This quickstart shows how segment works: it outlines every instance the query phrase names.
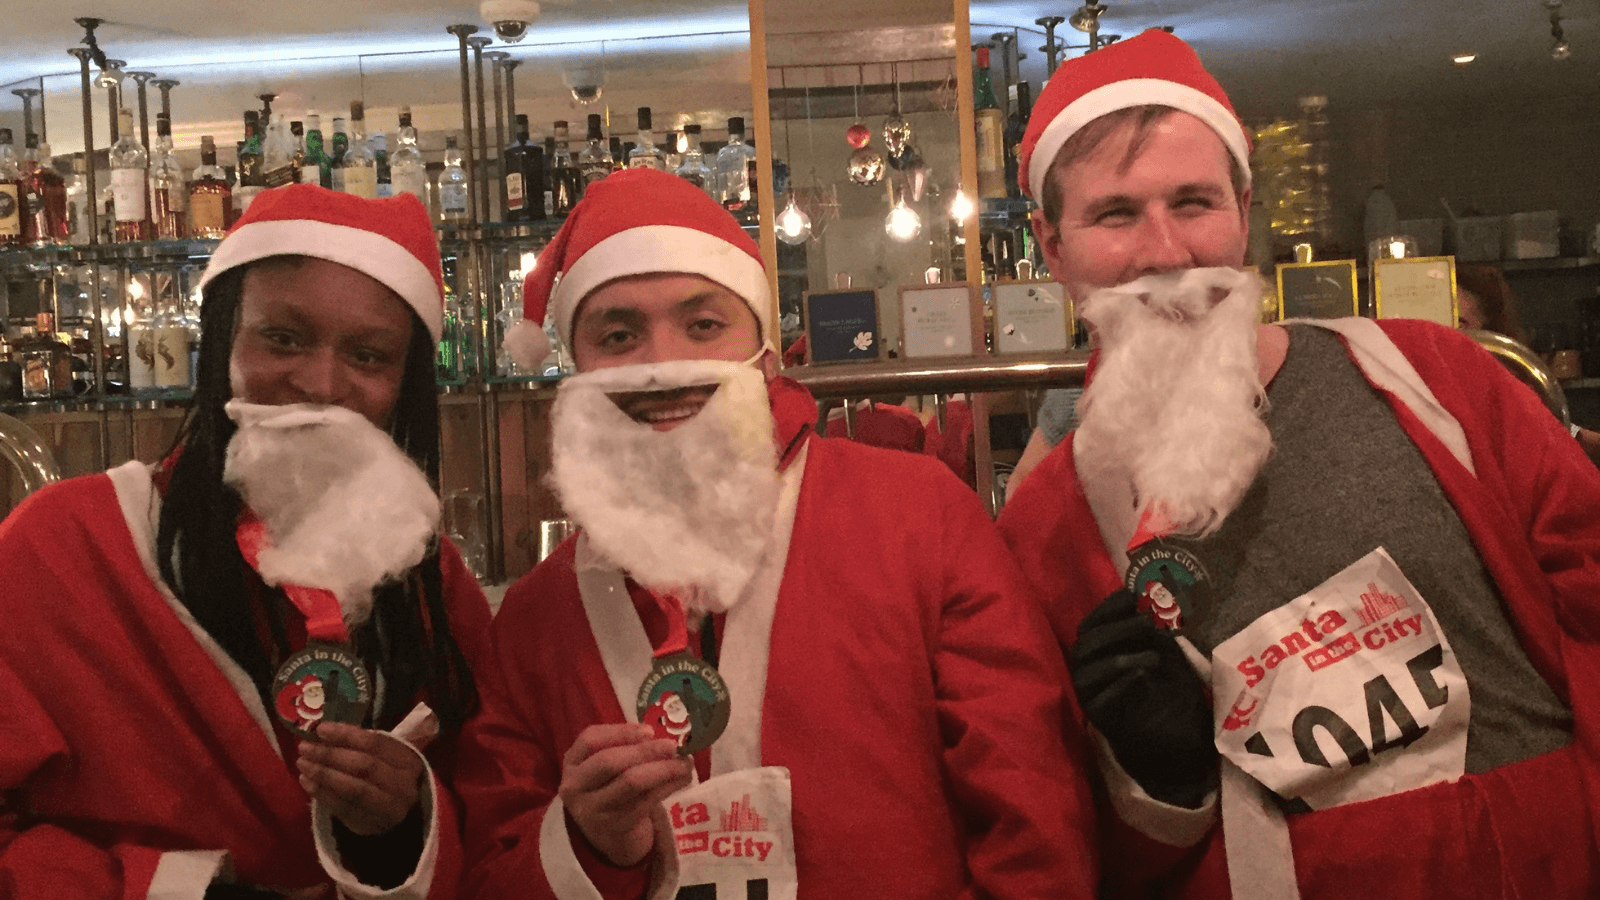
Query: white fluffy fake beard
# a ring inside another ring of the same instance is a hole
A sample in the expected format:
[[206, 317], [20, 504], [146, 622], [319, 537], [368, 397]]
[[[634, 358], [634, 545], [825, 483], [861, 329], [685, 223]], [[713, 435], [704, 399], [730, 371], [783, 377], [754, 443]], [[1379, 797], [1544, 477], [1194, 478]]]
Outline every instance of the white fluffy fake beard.
[[[678, 596], [689, 612], [723, 612], [736, 603], [771, 543], [779, 491], [773, 421], [762, 371], [747, 364], [704, 360], [688, 360], [602, 369], [569, 377], [561, 383], [552, 413], [553, 448], [552, 485], [565, 508], [598, 553], [646, 587]], [[608, 395], [712, 384], [719, 386], [696, 415], [669, 431], [659, 431], [626, 415]]]
[[1261, 286], [1258, 276], [1232, 269], [1209, 268], [1145, 277], [1118, 287], [1095, 291], [1082, 306], [1082, 316], [1092, 327], [1101, 353], [1097, 372], [1079, 402], [1080, 426], [1074, 439], [1076, 465], [1085, 484], [1130, 484], [1138, 511], [1173, 534], [1204, 535], [1214, 531], [1239, 502], [1271, 450], [1271, 434], [1262, 419], [1266, 396], [1259, 379], [1256, 331]]
[[238, 428], [226, 451], [224, 479], [264, 524], [271, 544], [260, 552], [258, 571], [268, 585], [292, 584], [330, 589], [337, 595], [347, 627], [354, 629], [370, 616], [373, 588], [408, 571], [424, 559], [439, 522], [440, 502], [424, 474], [387, 434], [358, 413], [335, 406], [291, 405], [267, 406], [232, 400], [225, 409]]

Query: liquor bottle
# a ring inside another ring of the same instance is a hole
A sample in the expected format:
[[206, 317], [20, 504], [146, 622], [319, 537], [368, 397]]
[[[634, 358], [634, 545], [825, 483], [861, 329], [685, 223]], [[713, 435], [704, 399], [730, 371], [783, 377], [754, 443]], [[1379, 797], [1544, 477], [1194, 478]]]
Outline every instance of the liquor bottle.
[[146, 150], [138, 141], [132, 122], [132, 113], [125, 109], [119, 111], [120, 140], [110, 149], [110, 159], [115, 221], [114, 237], [117, 242], [144, 241], [151, 239], [153, 232], [150, 219], [147, 193], [148, 157]]
[[633, 147], [632, 141], [624, 144], [618, 136], [612, 135], [607, 140], [610, 157], [612, 161], [612, 172], [621, 171], [627, 167], [627, 155]]
[[554, 151], [551, 158], [552, 215], [565, 216], [581, 196], [583, 184], [581, 176], [575, 165], [569, 145], [569, 122], [557, 120], [554, 124]]
[[159, 389], [170, 390], [188, 387], [190, 383], [189, 333], [174, 302], [160, 307], [150, 323], [150, 330], [152, 341], [154, 386]]
[[578, 155], [576, 161], [585, 189], [588, 185], [601, 180], [611, 173], [613, 168], [613, 159], [604, 140], [602, 129], [602, 118], [600, 114], [589, 114], [587, 120], [587, 145]]
[[311, 114], [306, 117], [305, 148], [300, 177], [301, 183], [312, 183], [327, 187], [331, 184], [330, 178], [329, 159], [324, 147], [324, 141], [320, 123], [320, 115]]
[[0, 128], [0, 246], [17, 246], [22, 244], [22, 210], [21, 206], [23, 194], [22, 177], [14, 156], [12, 130], [8, 128]]
[[262, 184], [268, 188], [279, 187], [296, 182], [296, 177], [293, 166], [294, 148], [286, 119], [280, 114], [275, 114], [266, 124], [262, 155]]
[[515, 117], [515, 140], [502, 152], [502, 162], [505, 170], [506, 220], [516, 222], [545, 219], [544, 195], [545, 189], [543, 148], [530, 142], [528, 116], [519, 113]]
[[438, 179], [438, 187], [442, 221], [449, 223], [460, 223], [468, 220], [468, 179], [462, 164], [462, 153], [457, 147], [457, 139], [453, 136], [447, 136], [444, 157], [444, 167]]
[[202, 136], [201, 151], [201, 164], [193, 171], [189, 190], [192, 234], [197, 237], [215, 239], [223, 237], [232, 218], [232, 192], [225, 170], [216, 164], [216, 150], [213, 136]]
[[1012, 110], [1007, 119], [1004, 135], [1006, 170], [1006, 185], [1009, 196], [1018, 199], [1022, 197], [1019, 178], [1019, 150], [1028, 125], [1031, 109], [1031, 88], [1029, 82], [1023, 80], [1012, 86]]
[[368, 138], [368, 145], [371, 150], [375, 163], [376, 185], [376, 196], [384, 198], [393, 196], [393, 191], [390, 162], [388, 156], [386, 135], [380, 132]]
[[21, 168], [23, 193], [21, 208], [23, 215], [23, 240], [28, 246], [40, 247], [65, 243], [68, 238], [68, 229], [65, 182], [54, 169], [48, 145], [41, 142], [36, 134], [28, 133], [25, 140], [26, 148]]
[[157, 114], [157, 145], [153, 155], [150, 173], [150, 193], [155, 234], [157, 239], [168, 240], [180, 239], [187, 236], [186, 209], [187, 186], [173, 146], [170, 121], [166, 114]]
[[418, 146], [417, 132], [412, 123], [412, 116], [409, 106], [402, 106], [399, 113], [399, 129], [397, 137], [397, 146], [389, 162], [393, 190], [395, 195], [402, 193], [411, 193], [426, 205], [428, 201], [426, 164]]
[[128, 302], [125, 314], [124, 335], [127, 345], [127, 386], [130, 392], [146, 392], [156, 388], [156, 348], [157, 336], [154, 326], [155, 311], [153, 302], [147, 296]]
[[665, 171], [666, 167], [664, 154], [654, 142], [651, 109], [646, 106], [638, 108], [637, 113], [638, 136], [636, 146], [628, 153], [627, 164], [629, 168], [648, 168]]
[[711, 194], [713, 187], [713, 178], [711, 170], [706, 166], [700, 140], [701, 129], [698, 124], [692, 123], [684, 126], [685, 147], [682, 161], [675, 174]]
[[33, 333], [18, 339], [13, 348], [13, 356], [20, 362], [22, 369], [22, 392], [25, 400], [34, 400], [71, 397], [73, 392], [72, 359], [70, 347], [54, 333], [52, 313], [41, 312], [36, 315]]
[[66, 189], [69, 242], [75, 245], [85, 245], [90, 242], [89, 221], [89, 201], [87, 178], [87, 164], [82, 152], [73, 157], [73, 174], [67, 185]]
[[340, 170], [342, 191], [370, 199], [377, 197], [377, 176], [376, 159], [368, 143], [364, 123], [364, 110], [362, 101], [352, 101], [349, 125], [348, 147], [343, 156]]
[[989, 69], [989, 47], [979, 46], [976, 51], [978, 67], [974, 83], [976, 150], [979, 198], [1006, 198], [1004, 144], [1004, 117], [994, 92]]
[[289, 125], [293, 149], [291, 163], [294, 169], [296, 183], [301, 182], [305, 156], [305, 134], [303, 121], [297, 120], [292, 120]]
[[545, 162], [545, 194], [542, 198], [547, 218], [554, 215], [554, 190], [553, 163], [556, 147], [556, 139], [552, 136], [547, 136], [543, 141], [543, 146]]
[[344, 191], [343, 174], [344, 157], [349, 147], [349, 140], [346, 130], [346, 120], [342, 117], [335, 117], [333, 121], [334, 134], [331, 141], [328, 182], [325, 186], [338, 191]]
[[252, 109], [244, 113], [245, 139], [238, 152], [236, 169], [237, 185], [233, 198], [236, 214], [243, 214], [255, 197], [264, 189], [262, 139], [258, 113]]
[[745, 141], [745, 122], [743, 117], [731, 117], [728, 121], [728, 143], [717, 152], [715, 170], [718, 198], [728, 210], [742, 210], [755, 199], [752, 182], [749, 176], [750, 167], [756, 156], [756, 150]]

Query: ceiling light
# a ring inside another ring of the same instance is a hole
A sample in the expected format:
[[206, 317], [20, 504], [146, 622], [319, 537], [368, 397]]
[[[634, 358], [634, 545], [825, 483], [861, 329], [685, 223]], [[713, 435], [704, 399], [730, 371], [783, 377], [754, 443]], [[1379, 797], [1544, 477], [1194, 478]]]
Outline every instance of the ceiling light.
[[810, 218], [799, 206], [792, 190], [786, 206], [777, 218], [777, 238], [787, 244], [796, 245], [806, 242], [812, 232], [812, 224]]
[[1570, 58], [1571, 52], [1570, 44], [1565, 39], [1554, 41], [1551, 47], [1551, 57], [1556, 60], [1564, 60]]
[[971, 199], [962, 190], [958, 189], [950, 204], [950, 216], [957, 221], [965, 222], [975, 211], [975, 206]]
[[1474, 53], [1461, 53], [1453, 56], [1452, 61], [1457, 65], [1464, 66], [1476, 60], [1478, 55]]
[[904, 196], [892, 207], [885, 221], [885, 231], [892, 239], [903, 242], [909, 241], [915, 238], [921, 231], [921, 218], [916, 212], [905, 205]]

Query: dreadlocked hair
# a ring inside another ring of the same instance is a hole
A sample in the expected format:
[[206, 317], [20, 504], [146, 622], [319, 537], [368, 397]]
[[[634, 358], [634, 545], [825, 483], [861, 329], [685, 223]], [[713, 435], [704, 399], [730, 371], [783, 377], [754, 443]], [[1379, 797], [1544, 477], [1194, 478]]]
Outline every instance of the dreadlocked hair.
[[[217, 275], [206, 287], [200, 315], [202, 336], [193, 401], [167, 458], [176, 453], [161, 508], [157, 532], [157, 561], [162, 577], [199, 624], [250, 677], [268, 710], [272, 709], [273, 659], [289, 654], [283, 617], [287, 602], [279, 590], [267, 587], [240, 554], [235, 535], [243, 499], [222, 480], [227, 446], [237, 429], [223, 407], [233, 397], [229, 369], [246, 266]], [[450, 625], [443, 595], [439, 543], [434, 541], [423, 561], [402, 577], [374, 588], [372, 616], [351, 635], [356, 652], [384, 683], [382, 707], [373, 711], [373, 728], [391, 728], [407, 714], [419, 695], [426, 695], [446, 735], [456, 733], [478, 704], [475, 682]], [[440, 461], [434, 351], [427, 329], [414, 312], [406, 364], [389, 431], [395, 441], [437, 487]], [[251, 597], [264, 597], [267, 623], [277, 648], [263, 646]]]

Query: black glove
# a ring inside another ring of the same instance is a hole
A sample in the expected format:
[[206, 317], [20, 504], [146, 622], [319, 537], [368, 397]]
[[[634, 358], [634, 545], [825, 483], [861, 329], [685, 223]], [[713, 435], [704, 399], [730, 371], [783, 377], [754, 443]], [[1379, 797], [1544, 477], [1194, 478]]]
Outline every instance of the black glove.
[[1218, 756], [1214, 743], [1213, 714], [1205, 688], [1173, 636], [1137, 609], [1137, 596], [1125, 589], [1113, 593], [1081, 622], [1069, 662], [1073, 685], [1086, 716], [1107, 740], [1119, 764], [1151, 797], [1173, 805], [1197, 809], [1218, 783]]

